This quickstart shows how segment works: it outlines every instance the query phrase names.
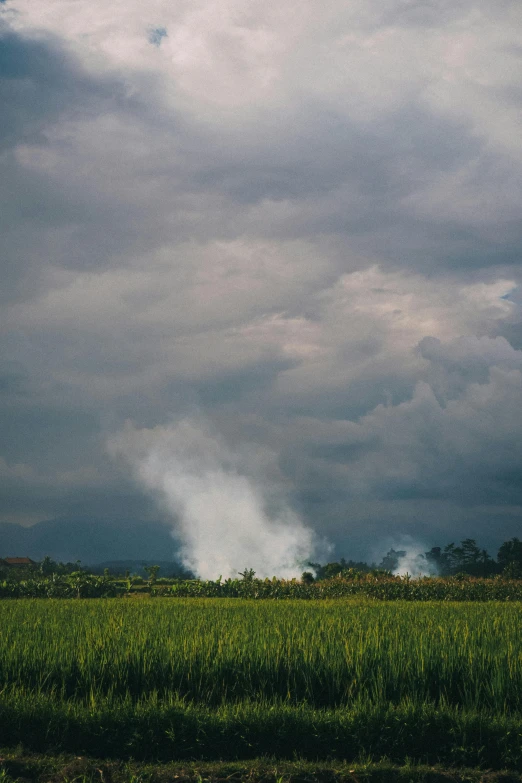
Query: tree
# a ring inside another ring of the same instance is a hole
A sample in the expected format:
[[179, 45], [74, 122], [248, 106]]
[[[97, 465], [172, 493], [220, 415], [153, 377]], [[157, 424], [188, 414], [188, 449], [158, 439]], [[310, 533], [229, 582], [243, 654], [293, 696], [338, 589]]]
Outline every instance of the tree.
[[442, 552], [436, 547], [426, 553], [427, 559], [437, 564], [440, 575], [454, 575], [458, 573], [462, 573], [478, 577], [486, 577], [496, 572], [496, 563], [486, 550], [479, 548], [474, 538], [463, 539], [459, 547], [452, 543], [447, 545]]
[[502, 571], [502, 577], [509, 579], [522, 579], [522, 567], [516, 562], [512, 561], [505, 566]]
[[244, 568], [246, 569], [242, 572], [238, 572], [241, 577], [242, 577], [243, 581], [250, 582], [254, 580], [256, 574], [255, 570], [254, 570], [250, 568]]
[[486, 549], [482, 549], [480, 555], [480, 559], [479, 563], [480, 571], [479, 575], [485, 578], [494, 574], [498, 571], [497, 565], [495, 561], [489, 554]]
[[152, 565], [150, 566], [145, 566], [144, 569], [147, 574], [148, 572], [149, 578], [149, 582], [150, 584], [154, 584], [157, 578], [157, 575], [160, 569], [160, 565]]
[[429, 551], [424, 554], [427, 560], [435, 564], [440, 561], [442, 551], [441, 547], [435, 546], [437, 547], [432, 547]]
[[522, 542], [517, 538], [515, 537], [510, 540], [503, 543], [499, 549], [497, 557], [498, 564], [501, 569], [503, 569], [512, 564], [516, 564], [522, 571]]
[[40, 566], [40, 571], [44, 576], [50, 575], [54, 573], [59, 573], [59, 567], [57, 563], [48, 556], [45, 556], [43, 560], [41, 561]]
[[462, 560], [461, 569], [464, 572], [473, 576], [483, 576], [489, 556], [485, 550], [481, 550], [477, 545], [475, 540], [469, 538], [461, 541]]
[[452, 542], [445, 547], [441, 556], [441, 563], [444, 575], [452, 575], [463, 571], [464, 561], [463, 563], [464, 554], [462, 548], [457, 546]]
[[481, 550], [477, 545], [475, 540], [469, 538], [461, 541], [462, 559], [464, 567], [469, 570], [474, 570], [481, 561]]
[[397, 570], [400, 560], [406, 556], [406, 551], [401, 550], [397, 551], [392, 548], [388, 552], [379, 565], [378, 568], [386, 571], [393, 572]]

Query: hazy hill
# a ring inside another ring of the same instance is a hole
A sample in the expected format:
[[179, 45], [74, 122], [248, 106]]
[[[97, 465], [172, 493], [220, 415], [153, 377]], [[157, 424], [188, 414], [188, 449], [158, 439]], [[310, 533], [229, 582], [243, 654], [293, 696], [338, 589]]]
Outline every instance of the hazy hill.
[[156, 562], [176, 559], [176, 544], [171, 535], [168, 527], [158, 522], [112, 521], [88, 519], [83, 520], [56, 519], [41, 522], [31, 527], [23, 527], [16, 524], [0, 523], [0, 557], [11, 556], [28, 556], [36, 560], [40, 560], [47, 555], [56, 561], [69, 562], [81, 560], [82, 564], [91, 564], [123, 560]]
[[128, 571], [130, 575], [139, 575], [145, 578], [149, 578], [149, 574], [145, 571], [145, 566], [155, 565], [159, 565], [159, 571], [156, 575], [160, 578], [164, 577], [193, 578], [194, 575], [176, 561], [166, 561], [157, 559], [147, 561], [142, 559], [140, 560], [128, 560], [106, 561], [90, 566], [93, 573], [99, 574], [103, 574], [106, 568], [110, 574], [119, 575], [123, 575]]

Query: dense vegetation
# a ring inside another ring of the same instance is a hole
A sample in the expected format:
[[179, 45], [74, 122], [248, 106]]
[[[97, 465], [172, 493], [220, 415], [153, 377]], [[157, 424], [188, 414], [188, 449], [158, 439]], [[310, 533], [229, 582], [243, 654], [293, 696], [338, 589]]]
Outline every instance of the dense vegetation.
[[[440, 576], [451, 576], [462, 574], [482, 578], [503, 574], [511, 578], [522, 578], [522, 541], [515, 537], [503, 543], [500, 547], [495, 560], [485, 549], [479, 547], [474, 539], [465, 539], [458, 545], [452, 542], [443, 547], [432, 547], [429, 551], [408, 557], [408, 568], [414, 573], [429, 573]], [[326, 578], [332, 576], [340, 570], [353, 569], [364, 572], [370, 572], [376, 568], [390, 572], [396, 571], [407, 554], [406, 550], [396, 550], [391, 548], [378, 565], [341, 559], [338, 563], [320, 564], [312, 564], [319, 578]]]
[[316, 600], [349, 598], [356, 596], [389, 601], [522, 601], [522, 580], [503, 577], [483, 579], [462, 575], [446, 578], [429, 577], [414, 579], [378, 572], [365, 573], [348, 569], [331, 578], [316, 580], [303, 578], [299, 580], [257, 579], [253, 573], [243, 578], [212, 581], [155, 579], [152, 574], [149, 580], [127, 578], [121, 579], [91, 575], [81, 571], [62, 576], [54, 575], [29, 574], [26, 578], [6, 579], [0, 582], [0, 598], [89, 598], [126, 597], [148, 593], [154, 597], [187, 598], [235, 598], [285, 600], [293, 599]]
[[34, 751], [50, 750], [152, 759], [193, 758], [249, 758], [265, 754], [288, 758], [383, 758], [402, 764], [408, 758], [428, 763], [469, 764], [516, 768], [522, 764], [522, 607], [517, 603], [382, 603], [363, 600], [307, 602], [157, 600], [131, 601], [5, 601], [0, 604], [0, 721], [4, 746], [22, 743]]
[[270, 599], [301, 599], [310, 600], [347, 598], [356, 596], [389, 601], [522, 601], [522, 581], [502, 578], [478, 579], [470, 577], [438, 578], [430, 577], [415, 579], [381, 573], [376, 574], [345, 571], [336, 577], [310, 582], [305, 580], [233, 579], [215, 581], [181, 580], [171, 585], [157, 585], [152, 587], [153, 594], [165, 596], [182, 597]]
[[[507, 579], [522, 579], [522, 541], [515, 537], [501, 544], [495, 559], [477, 545], [475, 539], [464, 539], [458, 547], [452, 542], [443, 548], [435, 547], [424, 553], [419, 553], [413, 558], [410, 552], [405, 565], [404, 560], [407, 551], [390, 549], [379, 564], [342, 559], [336, 562], [303, 564], [305, 568], [312, 569], [303, 572], [302, 579], [305, 583], [328, 580], [339, 576], [353, 581], [353, 575], [389, 576], [398, 571], [405, 575], [408, 570], [411, 576], [428, 575], [442, 577], [468, 576], [485, 579], [501, 576]], [[0, 558], [0, 581], [13, 582], [30, 581], [42, 583], [45, 577], [54, 579], [55, 596], [59, 594], [58, 584], [62, 586], [62, 598], [69, 592], [64, 586], [74, 581], [79, 583], [81, 574], [89, 574], [91, 585], [102, 585], [93, 578], [105, 576], [106, 592], [98, 590], [97, 594], [110, 595], [118, 591], [115, 587], [111, 593], [107, 586], [109, 577], [130, 580], [135, 584], [144, 582], [170, 584], [182, 580], [186, 582], [194, 581], [195, 576], [176, 562], [157, 564], [133, 561], [114, 561], [103, 568], [99, 566], [82, 567], [80, 561], [73, 563], [59, 563], [46, 556], [41, 562], [25, 567], [13, 567]], [[246, 578], [255, 574], [249, 568], [240, 575]], [[40, 592], [31, 593], [36, 597], [46, 593], [42, 587]], [[80, 595], [87, 595], [88, 591], [82, 588]]]
[[[0, 558], [0, 598], [93, 598], [123, 596], [142, 591], [170, 597], [214, 597], [264, 599], [317, 599], [362, 596], [384, 600], [412, 600], [416, 601], [447, 600], [451, 601], [522, 600], [522, 541], [514, 538], [501, 544], [496, 561], [472, 539], [464, 539], [459, 547], [452, 543], [443, 548], [435, 547], [428, 552], [407, 559], [414, 578], [402, 569], [402, 576], [394, 575], [406, 553], [391, 549], [378, 566], [343, 559], [328, 564], [308, 563], [309, 570], [303, 572], [300, 580], [256, 579], [254, 571], [247, 568], [235, 578], [200, 581], [173, 563], [174, 573], [169, 577], [159, 577], [160, 565], [142, 563], [140, 567], [143, 576], [126, 569], [123, 576], [116, 563], [112, 568], [106, 567], [101, 575], [76, 563], [58, 563], [47, 557], [39, 563], [13, 567]], [[432, 576], [419, 576], [428, 573]]]
[[22, 575], [16, 574], [14, 578], [10, 575], [0, 582], [0, 598], [89, 598], [110, 597], [124, 594], [130, 586], [107, 577], [98, 577], [79, 570], [66, 575], [53, 574], [46, 576], [36, 572]]

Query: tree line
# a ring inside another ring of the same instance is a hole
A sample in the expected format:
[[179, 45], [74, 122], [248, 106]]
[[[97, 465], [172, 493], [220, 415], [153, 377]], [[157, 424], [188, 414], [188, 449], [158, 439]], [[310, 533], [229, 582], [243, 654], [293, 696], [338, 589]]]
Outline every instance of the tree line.
[[[501, 544], [495, 560], [485, 549], [479, 547], [475, 539], [468, 538], [461, 541], [459, 546], [453, 542], [443, 547], [436, 546], [425, 552], [408, 559], [408, 565], [413, 575], [422, 574], [445, 577], [463, 574], [479, 578], [488, 578], [499, 575], [515, 579], [522, 578], [522, 541], [515, 537]], [[379, 564], [344, 559], [324, 565], [317, 563], [308, 564], [315, 572], [315, 579], [324, 579], [342, 575], [351, 570], [365, 573], [376, 572], [395, 573], [408, 554], [406, 550], [396, 550], [391, 548]], [[313, 576], [312, 571], [305, 574]]]
[[[449, 577], [464, 575], [485, 579], [500, 575], [510, 579], [522, 579], [522, 541], [515, 537], [501, 544], [495, 559], [484, 549], [479, 547], [475, 539], [468, 538], [461, 541], [459, 545], [452, 542], [443, 547], [434, 546], [428, 551], [408, 558], [407, 569], [400, 566], [408, 554], [406, 550], [390, 549], [379, 564], [345, 559], [325, 564], [310, 562], [306, 564], [301, 580], [306, 583], [331, 579], [337, 577], [353, 578], [355, 574], [372, 574], [379, 577], [394, 574], [401, 567], [402, 572], [409, 571], [411, 576], [426, 575]], [[17, 581], [33, 577], [78, 577], [82, 574], [95, 574], [97, 569], [82, 567], [80, 561], [73, 563], [59, 563], [46, 556], [41, 562], [27, 568], [0, 568], [0, 578]], [[146, 577], [133, 576], [129, 570], [119, 574], [117, 567], [102, 569], [105, 579], [117, 577], [131, 578], [134, 583], [146, 581], [151, 584], [183, 579], [196, 579], [194, 575], [183, 569], [176, 569], [176, 573], [166, 578], [159, 578], [160, 566], [143, 564], [142, 569]], [[252, 568], [238, 574], [245, 581], [253, 580], [255, 573]]]

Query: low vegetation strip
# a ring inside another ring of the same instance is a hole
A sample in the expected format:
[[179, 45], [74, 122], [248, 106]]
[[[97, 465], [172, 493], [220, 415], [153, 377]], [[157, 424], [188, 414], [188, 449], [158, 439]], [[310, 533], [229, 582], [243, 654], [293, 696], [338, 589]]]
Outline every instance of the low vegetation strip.
[[386, 601], [522, 601], [522, 579], [511, 579], [500, 576], [489, 579], [460, 575], [445, 578], [429, 577], [414, 579], [382, 573], [377, 574], [356, 572], [350, 575], [313, 581], [273, 579], [232, 579], [212, 581], [196, 580], [163, 580], [160, 584], [152, 580], [145, 584], [136, 585], [131, 578], [117, 579], [78, 572], [67, 575], [42, 576], [37, 574], [25, 579], [5, 579], [0, 582], [0, 598], [8, 599], [23, 598], [92, 598], [129, 597], [137, 591], [168, 598], [243, 598], [251, 600], [324, 600], [357, 597]]
[[94, 700], [89, 704], [62, 701], [51, 695], [20, 694], [16, 702], [3, 694], [0, 698], [0, 721], [3, 727], [2, 744], [13, 747], [20, 745], [33, 752], [63, 752], [107, 758], [165, 762], [172, 760], [242, 760], [265, 756], [290, 760], [298, 758], [314, 761], [325, 759], [366, 760], [376, 762], [385, 758], [396, 765], [411, 762], [477, 767], [485, 769], [522, 769], [521, 716], [492, 715], [485, 712], [424, 704], [374, 705], [362, 703], [336, 710], [317, 710], [305, 705], [278, 705], [266, 703], [227, 704], [213, 709], [200, 705], [160, 702], [151, 697], [134, 705], [124, 700]]
[[486, 579], [463, 576], [445, 578], [427, 577], [418, 579], [382, 574], [377, 575], [355, 572], [351, 579], [343, 576], [310, 583], [294, 580], [265, 579], [210, 581], [189, 580], [179, 581], [169, 586], [158, 586], [153, 591], [163, 596], [185, 597], [271, 599], [301, 599], [314, 600], [344, 598], [357, 596], [380, 600], [427, 601], [522, 601], [522, 580], [497, 578]]
[[245, 759], [268, 754], [284, 758], [389, 760], [402, 765], [409, 758], [421, 763], [518, 768], [522, 765], [522, 606], [516, 603], [384, 603], [358, 599], [328, 601], [171, 600], [146, 598], [139, 601], [44, 601], [36, 600], [5, 601], [0, 604], [0, 743], [11, 747], [21, 743], [32, 750], [157, 760], [186, 759]]
[[286, 761], [270, 757], [240, 761], [185, 762], [153, 763], [113, 760], [63, 754], [56, 756], [25, 753], [19, 749], [13, 751], [0, 749], [0, 780], [4, 783], [97, 783], [195, 783], [522, 783], [522, 773], [506, 770], [485, 772], [475, 768], [457, 768], [414, 764], [396, 765], [388, 761], [377, 763], [332, 761], [328, 762]]

